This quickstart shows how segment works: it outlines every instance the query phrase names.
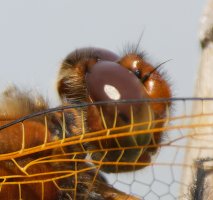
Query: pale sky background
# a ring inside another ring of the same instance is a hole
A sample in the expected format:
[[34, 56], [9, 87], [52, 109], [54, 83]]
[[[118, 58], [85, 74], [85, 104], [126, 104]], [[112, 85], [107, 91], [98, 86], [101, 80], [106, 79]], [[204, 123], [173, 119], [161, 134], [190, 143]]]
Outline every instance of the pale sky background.
[[204, 0], [175, 0], [177, 1], [165, 0], [156, 1], [150, 0], [93, 0], [87, 1], [59, 0], [0, 0], [0, 67], [1, 71], [0, 76], [0, 90], [4, 89], [9, 84], [14, 83], [24, 88], [34, 88], [42, 92], [56, 106], [56, 94], [54, 86], [57, 71], [63, 58], [71, 51], [78, 47], [91, 46], [102, 47], [119, 53], [127, 43], [137, 43], [142, 32], [144, 32], [141, 44], [141, 50], [145, 50], [154, 65], [169, 59], [173, 60], [164, 65], [164, 70], [167, 71], [173, 85], [175, 96], [179, 97], [183, 97], [193, 96], [194, 85], [200, 56], [198, 38], [199, 19], [205, 2]]

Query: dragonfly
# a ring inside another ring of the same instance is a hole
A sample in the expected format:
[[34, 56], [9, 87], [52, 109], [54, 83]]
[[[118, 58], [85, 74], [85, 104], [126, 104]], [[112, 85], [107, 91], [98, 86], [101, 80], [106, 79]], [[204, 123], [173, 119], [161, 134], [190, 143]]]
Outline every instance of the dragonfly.
[[[203, 109], [205, 103], [213, 99], [191, 98], [173, 98], [170, 85], [166, 78], [160, 70], [164, 63], [154, 66], [147, 62], [143, 53], [138, 52], [137, 45], [120, 56], [108, 50], [90, 47], [78, 49], [69, 54], [64, 60], [59, 71], [57, 82], [57, 90], [61, 100], [61, 106], [54, 108], [50, 108], [41, 95], [30, 96], [28, 92], [21, 90], [15, 86], [6, 90], [1, 96], [0, 121], [0, 199], [66, 199], [88, 200], [153, 199], [170, 199], [183, 198], [192, 195], [196, 196], [200, 188], [204, 187], [203, 182], [200, 177], [200, 171], [205, 172], [203, 164], [206, 160], [195, 160], [188, 162], [183, 159], [184, 152], [193, 148], [200, 150], [202, 146], [188, 146], [187, 139], [198, 139], [196, 128], [205, 129], [211, 127], [211, 123], [198, 124], [191, 119], [200, 119], [212, 115], [212, 113], [206, 114]], [[182, 169], [191, 169], [197, 177], [191, 185], [185, 185], [181, 178], [183, 174]], [[196, 102], [199, 109], [194, 115], [190, 114], [190, 107], [192, 102]], [[178, 107], [178, 112], [173, 111]], [[185, 188], [186, 194], [182, 192]]]

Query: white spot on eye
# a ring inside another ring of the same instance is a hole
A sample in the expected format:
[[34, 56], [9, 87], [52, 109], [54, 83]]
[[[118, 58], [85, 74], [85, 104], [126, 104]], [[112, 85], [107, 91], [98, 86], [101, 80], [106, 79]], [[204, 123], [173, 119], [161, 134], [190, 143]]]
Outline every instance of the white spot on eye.
[[104, 90], [106, 94], [110, 99], [115, 100], [119, 100], [121, 96], [119, 92], [114, 86], [110, 85], [104, 85]]

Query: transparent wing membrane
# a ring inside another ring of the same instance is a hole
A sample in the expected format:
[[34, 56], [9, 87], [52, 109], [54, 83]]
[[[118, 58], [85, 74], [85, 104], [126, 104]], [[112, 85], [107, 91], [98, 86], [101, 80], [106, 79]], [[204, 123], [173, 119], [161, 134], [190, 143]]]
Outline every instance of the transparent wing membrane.
[[[213, 132], [213, 113], [205, 108], [205, 104], [213, 104], [213, 99], [185, 99], [128, 100], [111, 102], [105, 102], [67, 106], [47, 110], [15, 120], [7, 120], [0, 116], [0, 199], [23, 199], [88, 199], [92, 200], [101, 199], [160, 199], [164, 200], [177, 199], [190, 199], [202, 194], [207, 172], [211, 167], [211, 159], [213, 144], [211, 136]], [[92, 116], [87, 115], [87, 111], [91, 106], [96, 106], [100, 116], [100, 121], [94, 121], [97, 130], [91, 129], [87, 125], [89, 120], [93, 121]], [[157, 117], [152, 108], [159, 103], [164, 103], [166, 108], [165, 115]], [[119, 113], [119, 108], [124, 105], [128, 105], [127, 114]], [[186, 177], [192, 180], [190, 184], [185, 181]], [[111, 116], [106, 115], [110, 109]], [[171, 110], [167, 105], [172, 104]], [[98, 128], [97, 123], [103, 127]]]

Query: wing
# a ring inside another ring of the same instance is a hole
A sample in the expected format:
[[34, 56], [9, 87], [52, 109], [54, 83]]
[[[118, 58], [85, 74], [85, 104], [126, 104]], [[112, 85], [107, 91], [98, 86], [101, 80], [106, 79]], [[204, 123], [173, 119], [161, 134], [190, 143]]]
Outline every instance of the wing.
[[[148, 100], [96, 103], [102, 114], [102, 122], [106, 126], [102, 130], [91, 132], [86, 129], [84, 119], [85, 109], [95, 104], [84, 104], [50, 109], [26, 116], [14, 121], [1, 120], [0, 143], [1, 186], [0, 199], [98, 199], [172, 199], [188, 197], [195, 194], [201, 186], [197, 188], [197, 184], [202, 184], [205, 180], [204, 176], [203, 182], [193, 178], [200, 175], [200, 168], [205, 172], [204, 163], [212, 159], [198, 159], [204, 149], [211, 150], [211, 146], [204, 146], [205, 143], [212, 144], [207, 135], [212, 134], [212, 123], [206, 120], [212, 118], [212, 113], [202, 110], [204, 103], [211, 103], [211, 99], [170, 99], [152, 100]], [[177, 112], [166, 110], [168, 111], [165, 117], [157, 120], [150, 114], [146, 121], [134, 122], [134, 105], [145, 104], [149, 107], [158, 101], [168, 104], [169, 100], [174, 102]], [[123, 125], [116, 126], [117, 119], [116, 109], [120, 104], [130, 104], [131, 123]], [[106, 121], [103, 110], [104, 106], [111, 104], [114, 108], [114, 122], [112, 127], [107, 127]], [[192, 185], [184, 185], [183, 173], [192, 178]], [[197, 112], [191, 116], [190, 111], [192, 102], [196, 102]], [[159, 142], [155, 136], [164, 131], [163, 139]], [[187, 151], [195, 151], [193, 158], [185, 155]], [[80, 132], [75, 130], [76, 121], [81, 125]], [[195, 145], [189, 142], [193, 140], [199, 141]], [[165, 126], [155, 126], [160, 123]], [[125, 145], [126, 137], [129, 143]], [[57, 128], [52, 126], [55, 122]], [[116, 145], [107, 145], [112, 143]], [[134, 140], [140, 138], [142, 140]]]

